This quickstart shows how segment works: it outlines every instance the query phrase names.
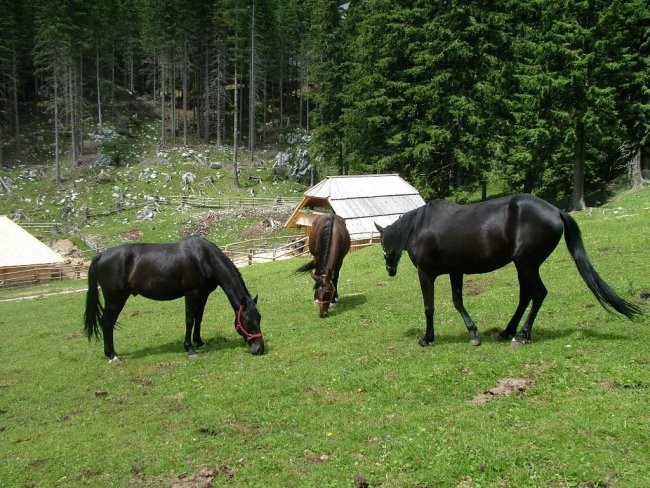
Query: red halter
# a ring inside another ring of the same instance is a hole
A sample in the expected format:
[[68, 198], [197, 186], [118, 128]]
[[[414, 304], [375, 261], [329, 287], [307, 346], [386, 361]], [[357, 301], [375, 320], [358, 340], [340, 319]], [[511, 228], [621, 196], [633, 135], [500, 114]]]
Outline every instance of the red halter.
[[247, 344], [253, 340], [258, 338], [262, 338], [262, 333], [260, 332], [254, 334], [250, 334], [244, 327], [241, 321], [241, 314], [243, 310], [243, 303], [239, 308], [237, 314], [237, 318], [235, 327], [236, 331], [237, 331], [243, 335]]

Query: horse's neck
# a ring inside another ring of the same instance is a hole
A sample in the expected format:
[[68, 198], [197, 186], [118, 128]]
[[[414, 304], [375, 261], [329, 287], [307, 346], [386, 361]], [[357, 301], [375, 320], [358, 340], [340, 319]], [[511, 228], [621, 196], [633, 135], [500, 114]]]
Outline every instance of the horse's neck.
[[410, 219], [402, 223], [403, 222], [398, 223], [402, 225], [393, 226], [390, 230], [392, 231], [390, 238], [391, 241], [397, 250], [402, 251], [407, 248], [408, 241], [410, 237], [412, 229], [412, 222]]
[[242, 297], [249, 297], [249, 294], [240, 276], [237, 274], [228, 273], [228, 276], [222, 280], [221, 285], [222, 288], [232, 306], [233, 310], [237, 310], [241, 304]]
[[214, 256], [214, 265], [216, 269], [216, 273], [218, 284], [223, 290], [232, 306], [233, 310], [237, 310], [241, 304], [242, 297], [251, 297], [241, 275], [233, 263], [224, 255], [222, 256]]

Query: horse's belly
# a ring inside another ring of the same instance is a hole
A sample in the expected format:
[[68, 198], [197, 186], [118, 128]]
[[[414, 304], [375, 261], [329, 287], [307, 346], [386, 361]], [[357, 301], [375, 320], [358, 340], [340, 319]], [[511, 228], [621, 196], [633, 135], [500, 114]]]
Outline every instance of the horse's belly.
[[168, 301], [177, 299], [182, 297], [184, 294], [175, 290], [167, 290], [163, 291], [159, 290], [145, 290], [135, 291], [134, 289], [133, 295], [140, 295], [148, 299], [159, 301]]

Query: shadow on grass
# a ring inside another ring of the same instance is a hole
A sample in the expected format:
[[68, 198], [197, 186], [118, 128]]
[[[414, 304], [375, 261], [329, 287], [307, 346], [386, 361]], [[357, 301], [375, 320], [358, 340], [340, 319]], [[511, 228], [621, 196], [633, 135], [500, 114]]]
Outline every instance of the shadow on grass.
[[[125, 350], [121, 353], [117, 354], [126, 358], [142, 358], [147, 356], [174, 353], [185, 354], [183, 343], [183, 338], [179, 336], [179, 339], [165, 344], [153, 345], [137, 350]], [[199, 356], [224, 349], [247, 348], [242, 339], [234, 333], [232, 338], [227, 338], [223, 336], [219, 336], [208, 339], [204, 339], [205, 343], [198, 351]]]
[[[342, 315], [348, 313], [352, 311], [359, 306], [364, 304], [368, 301], [363, 293], [356, 293], [352, 294], [339, 296], [339, 301], [338, 305], [334, 307], [330, 306], [329, 311], [330, 316]], [[315, 315], [318, 316], [318, 313]]]
[[[573, 334], [576, 330], [571, 328], [563, 329], [537, 329], [533, 326], [532, 335], [532, 342], [541, 342], [555, 340], [567, 337]], [[457, 332], [450, 331], [441, 333], [436, 331], [435, 339], [435, 343], [463, 343], [469, 341], [468, 333], [464, 327], [460, 327]], [[511, 342], [500, 339], [499, 333], [503, 330], [495, 327], [485, 330], [479, 329], [479, 336], [483, 342], [499, 342], [506, 343]], [[409, 338], [420, 339], [424, 336], [424, 326], [421, 328], [412, 327], [406, 331], [405, 336]], [[598, 333], [590, 334], [585, 331], [585, 335], [605, 340], [618, 339], [623, 339], [627, 337], [623, 335], [606, 334]]]

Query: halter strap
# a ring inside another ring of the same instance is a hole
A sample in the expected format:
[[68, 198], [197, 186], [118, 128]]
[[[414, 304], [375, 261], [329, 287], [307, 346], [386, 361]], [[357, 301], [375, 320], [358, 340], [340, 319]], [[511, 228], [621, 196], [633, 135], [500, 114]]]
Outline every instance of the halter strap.
[[262, 333], [260, 332], [252, 334], [247, 331], [243, 325], [241, 321], [241, 314], [243, 310], [243, 303], [238, 309], [236, 322], [235, 329], [244, 336], [246, 343], [250, 343], [253, 339], [262, 338]]

